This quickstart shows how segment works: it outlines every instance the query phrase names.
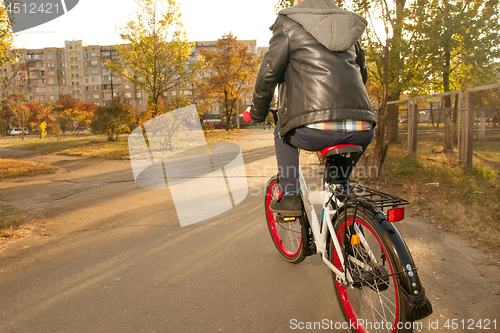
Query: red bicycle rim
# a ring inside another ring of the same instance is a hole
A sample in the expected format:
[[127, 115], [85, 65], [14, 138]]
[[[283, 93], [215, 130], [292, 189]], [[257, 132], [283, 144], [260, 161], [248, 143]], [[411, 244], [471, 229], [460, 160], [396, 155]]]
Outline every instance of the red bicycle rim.
[[[370, 333], [365, 327], [361, 325], [357, 325], [359, 319], [351, 301], [349, 295], [347, 291], [347, 287], [342, 286], [339, 282], [336, 281], [341, 303], [350, 321], [349, 325], [355, 327], [358, 333]], [[365, 228], [369, 230], [372, 234], [376, 236], [377, 241], [383, 251], [386, 258], [390, 258], [387, 253], [379, 238], [371, 228], [363, 221], [356, 219], [356, 223], [360, 224]], [[399, 315], [399, 301], [397, 292], [395, 293], [396, 301], [396, 313], [394, 321], [392, 324], [393, 329], [392, 333], [396, 332]], [[388, 262], [393, 285], [394, 285], [396, 289], [396, 282], [392, 265], [389, 260]], [[342, 270], [339, 258], [338, 257], [337, 252], [335, 252], [334, 259], [334, 266], [341, 270]], [[341, 235], [343, 235], [344, 229], [345, 224], [342, 224], [341, 227], [337, 233], [337, 237], [341, 245], [342, 244]], [[347, 221], [348, 226], [352, 224], [353, 218]]]
[[[269, 191], [266, 195], [266, 209], [268, 216], [269, 226], [271, 230], [271, 233], [273, 237], [275, 242], [278, 246], [281, 252], [286, 256], [292, 258], [296, 256], [299, 252], [302, 246], [302, 237], [301, 237], [299, 246], [295, 252], [291, 252], [288, 248], [284, 246], [278, 233], [276, 224], [277, 224], [273, 213], [270, 211], [269, 206], [273, 198], [272, 195], [275, 189], [279, 184], [276, 182], [269, 187]], [[282, 195], [279, 193], [278, 198]]]

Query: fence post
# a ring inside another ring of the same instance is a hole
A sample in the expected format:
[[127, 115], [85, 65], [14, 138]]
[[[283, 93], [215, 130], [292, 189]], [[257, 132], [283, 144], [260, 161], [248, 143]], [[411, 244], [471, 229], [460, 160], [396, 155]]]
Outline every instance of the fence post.
[[466, 92], [465, 103], [465, 107], [460, 109], [459, 120], [459, 162], [462, 167], [467, 168], [472, 168], [473, 146], [473, 129], [474, 107], [474, 102], [472, 94], [470, 92]]
[[459, 95], [458, 120], [458, 161], [461, 166], [465, 161], [465, 136], [466, 112], [467, 110], [465, 106], [466, 104], [466, 98], [461, 94]]
[[408, 154], [411, 155], [416, 153], [417, 147], [417, 138], [418, 116], [418, 104], [413, 104], [410, 100], [408, 107]]
[[486, 130], [485, 126], [486, 120], [485, 112], [483, 111], [481, 115], [481, 140], [483, 140], [483, 142], [486, 138], [486, 133], [485, 135]]

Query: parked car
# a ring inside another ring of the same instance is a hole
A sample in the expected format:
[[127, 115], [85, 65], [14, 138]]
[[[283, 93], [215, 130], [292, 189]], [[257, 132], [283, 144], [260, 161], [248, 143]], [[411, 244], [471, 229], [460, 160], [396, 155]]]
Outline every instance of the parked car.
[[[17, 135], [22, 135], [21, 128], [17, 127], [12, 127], [14, 128], [9, 129], [7, 133], [7, 134], [12, 136]], [[28, 128], [26, 127], [24, 127], [24, 134], [27, 135], [28, 135]]]

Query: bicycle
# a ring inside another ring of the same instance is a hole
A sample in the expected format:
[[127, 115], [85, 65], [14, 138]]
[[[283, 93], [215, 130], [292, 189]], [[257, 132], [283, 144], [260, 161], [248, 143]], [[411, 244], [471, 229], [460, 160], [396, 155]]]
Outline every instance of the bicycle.
[[[321, 153], [325, 162], [324, 166], [323, 191], [309, 192], [304, 176], [299, 168], [300, 192], [304, 208], [301, 216], [287, 217], [271, 212], [269, 208], [271, 201], [281, 196], [276, 175], [270, 178], [266, 186], [265, 204], [267, 224], [273, 241], [280, 254], [286, 261], [296, 264], [313, 254], [320, 254], [324, 263], [332, 272], [337, 297], [350, 330], [357, 333], [374, 331], [379, 332], [413, 332], [413, 322], [429, 316], [432, 312], [432, 307], [420, 282], [414, 262], [408, 248], [393, 222], [401, 221], [404, 217], [404, 206], [411, 203], [407, 200], [366, 187], [357, 182], [347, 180], [347, 191], [341, 190], [341, 184], [335, 183], [332, 179], [334, 168], [340, 159], [355, 154], [362, 154], [362, 148], [358, 145], [339, 145], [324, 149]], [[322, 204], [321, 222], [317, 217], [314, 204]], [[338, 200], [343, 196], [344, 200]]]

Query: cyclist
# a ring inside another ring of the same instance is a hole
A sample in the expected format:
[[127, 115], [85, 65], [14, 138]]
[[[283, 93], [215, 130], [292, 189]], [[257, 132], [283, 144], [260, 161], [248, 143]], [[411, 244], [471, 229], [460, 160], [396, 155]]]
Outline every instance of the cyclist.
[[[341, 9], [331, 0], [295, 0], [294, 6], [280, 11], [275, 22], [271, 27], [273, 34], [268, 52], [265, 54], [258, 73], [250, 113], [252, 120], [257, 123], [265, 121], [277, 84], [278, 86], [278, 112], [280, 121], [276, 124], [274, 136], [280, 189], [283, 194], [281, 198], [271, 203], [270, 209], [285, 216], [299, 216], [302, 211], [302, 202], [299, 194], [298, 179], [299, 154], [298, 148], [311, 151], [316, 151], [338, 144], [360, 144], [364, 151], [372, 140], [376, 118], [371, 109], [370, 102], [365, 86], [367, 75], [364, 57], [364, 52], [360, 46], [359, 40], [366, 27], [366, 20], [358, 15]], [[347, 159], [338, 169], [336, 180], [345, 183], [361, 155], [356, 158]]]

